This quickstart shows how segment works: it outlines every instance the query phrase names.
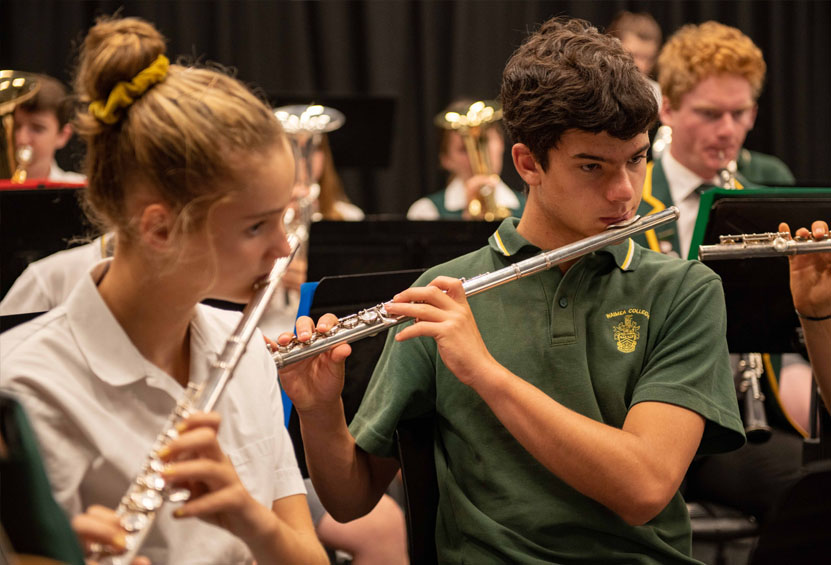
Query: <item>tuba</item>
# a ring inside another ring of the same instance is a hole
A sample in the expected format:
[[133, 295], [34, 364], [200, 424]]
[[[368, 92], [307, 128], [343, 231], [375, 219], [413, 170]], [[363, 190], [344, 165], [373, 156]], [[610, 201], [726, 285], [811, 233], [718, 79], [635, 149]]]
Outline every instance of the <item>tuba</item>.
[[13, 182], [22, 182], [26, 180], [26, 166], [31, 162], [32, 154], [32, 148], [28, 146], [19, 147], [15, 153], [13, 117], [15, 107], [35, 96], [40, 88], [36, 75], [12, 70], [0, 70], [0, 179], [9, 179]]
[[[502, 118], [501, 103], [491, 100], [451, 105], [448, 109], [437, 116], [433, 122], [442, 129], [454, 131], [461, 136], [474, 174], [492, 175], [493, 169], [488, 150], [487, 128]], [[510, 210], [497, 204], [495, 196], [495, 186], [487, 185], [480, 189], [479, 194], [468, 204], [468, 212], [472, 218], [489, 221], [501, 220], [510, 215]]]

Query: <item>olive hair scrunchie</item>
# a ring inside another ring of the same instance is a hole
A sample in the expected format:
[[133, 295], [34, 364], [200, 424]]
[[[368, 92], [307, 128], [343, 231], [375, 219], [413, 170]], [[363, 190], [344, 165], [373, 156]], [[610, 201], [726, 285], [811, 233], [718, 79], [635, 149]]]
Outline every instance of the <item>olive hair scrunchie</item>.
[[121, 81], [112, 89], [106, 101], [98, 100], [91, 102], [89, 106], [89, 112], [97, 119], [105, 124], [112, 125], [116, 123], [121, 119], [122, 109], [126, 109], [131, 105], [153, 85], [164, 80], [167, 75], [169, 64], [168, 58], [160, 54], [149, 66], [141, 71], [129, 82]]

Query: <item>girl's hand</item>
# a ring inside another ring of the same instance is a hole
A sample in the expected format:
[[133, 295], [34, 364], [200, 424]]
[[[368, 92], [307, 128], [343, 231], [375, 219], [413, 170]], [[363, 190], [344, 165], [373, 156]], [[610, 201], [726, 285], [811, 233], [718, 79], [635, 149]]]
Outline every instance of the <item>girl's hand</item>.
[[[339, 403], [344, 381], [344, 363], [352, 348], [347, 344], [341, 344], [314, 357], [280, 368], [279, 375], [281, 385], [292, 401], [295, 408], [299, 412], [309, 411]], [[323, 334], [337, 324], [337, 317], [332, 314], [325, 314], [315, 325], [310, 317], [300, 317], [296, 322], [297, 339], [302, 342], [308, 341], [315, 331]], [[276, 339], [278, 344], [286, 346], [294, 336], [289, 332], [285, 332]]]
[[[77, 515], [72, 519], [72, 527], [80, 539], [85, 555], [89, 556], [93, 555], [99, 557], [114, 555], [118, 555], [124, 552], [126, 548], [126, 531], [121, 527], [118, 515], [114, 510], [98, 505], [94, 505], [89, 507], [85, 513]], [[145, 557], [137, 557], [132, 561], [132, 565], [150, 565], [150, 561]], [[87, 565], [96, 565], [97, 561], [93, 559], [86, 559]]]
[[191, 495], [189, 500], [172, 513], [175, 518], [197, 517], [227, 530], [247, 542], [254, 539], [269, 527], [269, 521], [275, 519], [271, 511], [260, 504], [251, 496], [240, 480], [229, 458], [224, 454], [217, 440], [217, 433], [220, 422], [219, 413], [195, 413], [178, 426], [179, 436], [159, 452], [159, 457], [167, 463], [162, 475], [170, 484], [188, 489]]

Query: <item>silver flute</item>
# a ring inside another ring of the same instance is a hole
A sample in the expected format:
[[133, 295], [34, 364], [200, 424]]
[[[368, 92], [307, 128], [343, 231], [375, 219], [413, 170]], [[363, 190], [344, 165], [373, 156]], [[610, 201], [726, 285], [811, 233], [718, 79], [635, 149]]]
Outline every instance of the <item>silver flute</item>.
[[228, 338], [218, 358], [211, 362], [211, 369], [207, 378], [199, 383], [190, 382], [183, 396], [168, 419], [162, 432], [157, 438], [143, 467], [121, 500], [116, 512], [119, 516], [121, 525], [126, 531], [126, 553], [109, 557], [111, 565], [129, 565], [136, 556], [152, 526], [156, 516], [165, 501], [174, 502], [184, 502], [191, 496], [188, 490], [168, 485], [162, 475], [165, 464], [159, 456], [160, 450], [178, 437], [177, 426], [195, 412], [207, 412], [214, 408], [230, 379], [271, 300], [273, 294], [299, 246], [299, 238], [293, 233], [287, 236], [291, 251], [288, 255], [276, 260], [267, 278], [257, 285], [253, 296], [244, 310], [242, 318], [233, 332]]
[[827, 236], [821, 239], [795, 237], [791, 240], [789, 232], [771, 232], [767, 233], [732, 235], [726, 235], [720, 236], [718, 244], [699, 246], [698, 260], [707, 261], [732, 259], [772, 257], [831, 251], [831, 237]]
[[[672, 206], [662, 211], [645, 217], [636, 216], [624, 223], [611, 225], [603, 232], [550, 251], [542, 252], [530, 258], [490, 273], [485, 273], [463, 281], [465, 296], [472, 296], [508, 282], [540, 272], [607, 246], [622, 242], [631, 236], [647, 231], [661, 225], [677, 220], [680, 211]], [[349, 343], [371, 336], [412, 319], [407, 316], [392, 316], [386, 310], [387, 302], [339, 319], [337, 324], [325, 333], [315, 332], [308, 341], [302, 342], [294, 338], [289, 344], [278, 346], [272, 356], [278, 368], [312, 357], [338, 344]]]

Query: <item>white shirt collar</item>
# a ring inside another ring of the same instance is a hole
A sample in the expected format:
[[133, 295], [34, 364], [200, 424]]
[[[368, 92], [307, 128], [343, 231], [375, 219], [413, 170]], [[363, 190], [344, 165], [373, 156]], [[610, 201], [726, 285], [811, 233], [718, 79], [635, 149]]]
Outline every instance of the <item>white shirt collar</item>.
[[50, 170], [48, 180], [55, 182], [63, 182], [77, 184], [86, 182], [86, 177], [82, 174], [70, 171], [65, 171], [60, 168], [56, 160], [53, 160], [50, 166]]
[[[105, 259], [98, 263], [81, 279], [65, 302], [68, 322], [80, 348], [94, 374], [103, 381], [114, 386], [124, 386], [146, 378], [152, 386], [166, 390], [176, 398], [184, 391], [173, 378], [144, 357], [131, 341], [106, 304], [97, 289], [97, 284], [106, 272], [112, 259]], [[191, 325], [191, 380], [200, 381], [207, 376], [208, 365], [205, 358], [205, 352], [216, 359], [224, 344], [224, 337], [211, 330], [211, 325], [205, 321], [203, 312], [197, 306]]]
[[682, 202], [690, 196], [703, 183], [716, 184], [715, 179], [706, 180], [696, 174], [676, 160], [672, 154], [670, 148], [661, 155], [661, 161], [669, 186], [670, 192], [673, 202], [678, 203]]
[[[445, 190], [444, 201], [445, 208], [449, 211], [455, 211], [462, 210], [467, 207], [467, 198], [463, 181], [456, 176], [447, 186]], [[501, 180], [496, 186], [495, 196], [497, 204], [512, 209], [519, 207], [519, 200], [514, 192]]]

